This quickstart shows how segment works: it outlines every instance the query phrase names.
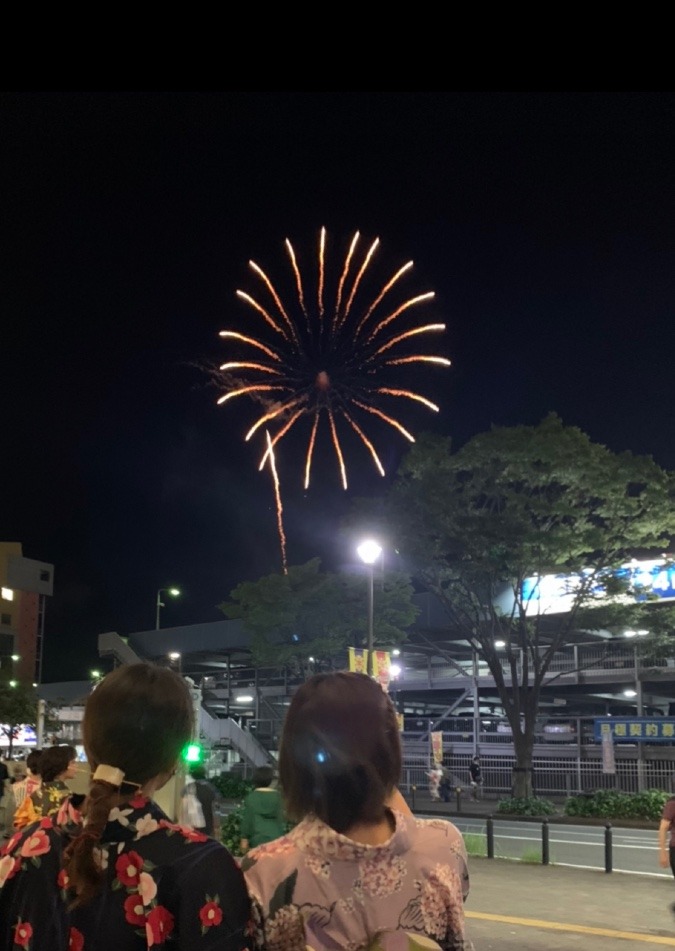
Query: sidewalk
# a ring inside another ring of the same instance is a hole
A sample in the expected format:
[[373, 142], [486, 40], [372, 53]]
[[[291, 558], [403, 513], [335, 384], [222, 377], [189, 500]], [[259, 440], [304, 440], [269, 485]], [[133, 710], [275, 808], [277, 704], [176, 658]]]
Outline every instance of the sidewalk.
[[[469, 861], [471, 888], [466, 905], [467, 933], [477, 951], [580, 951], [642, 951], [655, 946], [675, 948], [675, 917], [670, 908], [675, 899], [675, 883], [672, 879], [581, 869], [564, 866], [529, 864], [523, 862], [470, 856]], [[436, 814], [452, 821], [458, 817], [483, 819], [496, 814], [498, 799], [490, 798], [476, 802], [462, 796], [459, 813], [455, 795], [450, 803], [432, 802], [426, 789], [415, 794], [414, 811], [419, 814]], [[604, 825], [606, 820], [584, 820], [590, 823]], [[646, 825], [656, 830], [658, 822]], [[407, 800], [412, 807], [412, 795]], [[583, 824], [583, 820], [569, 820]]]
[[644, 951], [649, 946], [675, 947], [675, 917], [669, 907], [675, 899], [675, 884], [669, 880], [552, 866], [529, 865], [522, 862], [471, 857], [469, 866], [471, 883], [470, 893], [465, 906], [467, 933], [477, 951], [580, 951]]

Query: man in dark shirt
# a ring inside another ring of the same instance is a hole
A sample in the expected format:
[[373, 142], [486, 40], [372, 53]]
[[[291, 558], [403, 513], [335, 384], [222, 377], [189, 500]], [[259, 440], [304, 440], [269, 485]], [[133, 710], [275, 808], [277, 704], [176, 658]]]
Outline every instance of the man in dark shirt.
[[215, 805], [218, 799], [218, 794], [215, 788], [206, 778], [206, 773], [204, 767], [200, 765], [193, 765], [190, 770], [183, 796], [192, 793], [197, 797], [204, 816], [204, 825], [195, 827], [197, 830], [215, 838], [219, 836], [220, 828], [215, 811]]
[[482, 773], [479, 756], [475, 755], [472, 759], [469, 767], [470, 773], [470, 779], [472, 799], [476, 801], [480, 800], [480, 793], [482, 785]]

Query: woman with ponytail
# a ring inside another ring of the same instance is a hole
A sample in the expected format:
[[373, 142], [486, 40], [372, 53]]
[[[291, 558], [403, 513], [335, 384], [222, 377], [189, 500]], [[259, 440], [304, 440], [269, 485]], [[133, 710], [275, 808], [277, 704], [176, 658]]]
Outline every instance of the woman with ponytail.
[[44, 818], [14, 835], [0, 855], [0, 951], [25, 947], [35, 951], [130, 951], [164, 944], [175, 949], [238, 951], [255, 947], [249, 937], [250, 904], [241, 872], [227, 850], [214, 839], [172, 823], [151, 798], [174, 775], [182, 749], [192, 737], [192, 702], [184, 681], [171, 670], [146, 664], [120, 666], [100, 682], [87, 700], [83, 724], [83, 739], [92, 776], [89, 792], [81, 808], [81, 821], [74, 821], [66, 799], [57, 816]]
[[443, 820], [416, 820], [398, 790], [401, 766], [401, 749], [397, 716], [388, 696], [377, 682], [361, 673], [337, 672], [313, 676], [296, 691], [288, 711], [280, 744], [279, 777], [288, 817], [299, 824], [289, 833], [248, 853], [242, 865], [262, 928], [267, 951], [326, 951], [338, 948], [377, 948], [384, 951], [422, 947], [456, 951], [465, 949], [463, 901], [469, 890], [464, 842], [455, 825]]

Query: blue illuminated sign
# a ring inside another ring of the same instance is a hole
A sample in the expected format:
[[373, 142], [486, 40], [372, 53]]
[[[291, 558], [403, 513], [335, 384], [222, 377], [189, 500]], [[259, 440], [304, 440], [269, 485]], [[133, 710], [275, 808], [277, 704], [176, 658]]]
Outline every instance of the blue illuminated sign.
[[610, 735], [615, 742], [634, 743], [638, 741], [643, 741], [649, 743], [662, 743], [666, 742], [675, 743], [675, 718], [660, 717], [656, 718], [644, 717], [610, 717], [612, 718], [595, 719], [594, 724], [594, 739], [601, 742], [604, 736]]

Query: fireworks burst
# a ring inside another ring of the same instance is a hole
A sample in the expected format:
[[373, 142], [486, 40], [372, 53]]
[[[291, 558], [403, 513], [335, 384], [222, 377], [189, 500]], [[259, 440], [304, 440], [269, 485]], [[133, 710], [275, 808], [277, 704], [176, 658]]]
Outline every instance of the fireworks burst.
[[415, 402], [437, 413], [440, 407], [419, 393], [390, 383], [398, 368], [416, 364], [448, 367], [451, 361], [433, 353], [409, 352], [410, 344], [420, 336], [443, 333], [445, 323], [411, 324], [411, 312], [434, 298], [433, 291], [401, 299], [400, 284], [413, 265], [410, 260], [381, 285], [372, 298], [365, 289], [379, 245], [378, 238], [360, 255], [358, 232], [354, 235], [331, 293], [327, 265], [326, 230], [321, 230], [310, 290], [289, 239], [285, 243], [294, 282], [295, 296], [287, 308], [271, 279], [253, 260], [248, 263], [262, 284], [256, 297], [240, 289], [236, 295], [253, 310], [265, 339], [231, 330], [221, 331], [220, 336], [240, 349], [244, 359], [232, 359], [220, 366], [221, 381], [228, 389], [217, 401], [220, 405], [242, 395], [254, 399], [264, 410], [244, 435], [247, 442], [268, 423], [276, 427], [259, 464], [260, 470], [271, 457], [275, 446], [302, 418], [312, 418], [304, 465], [304, 486], [308, 489], [317, 435], [322, 419], [326, 422], [335, 452], [343, 486], [347, 489], [347, 469], [337, 424], [342, 420], [356, 433], [382, 476], [386, 474], [375, 447], [363, 428], [369, 416], [378, 418], [413, 443], [415, 438], [388, 409], [389, 400]]

